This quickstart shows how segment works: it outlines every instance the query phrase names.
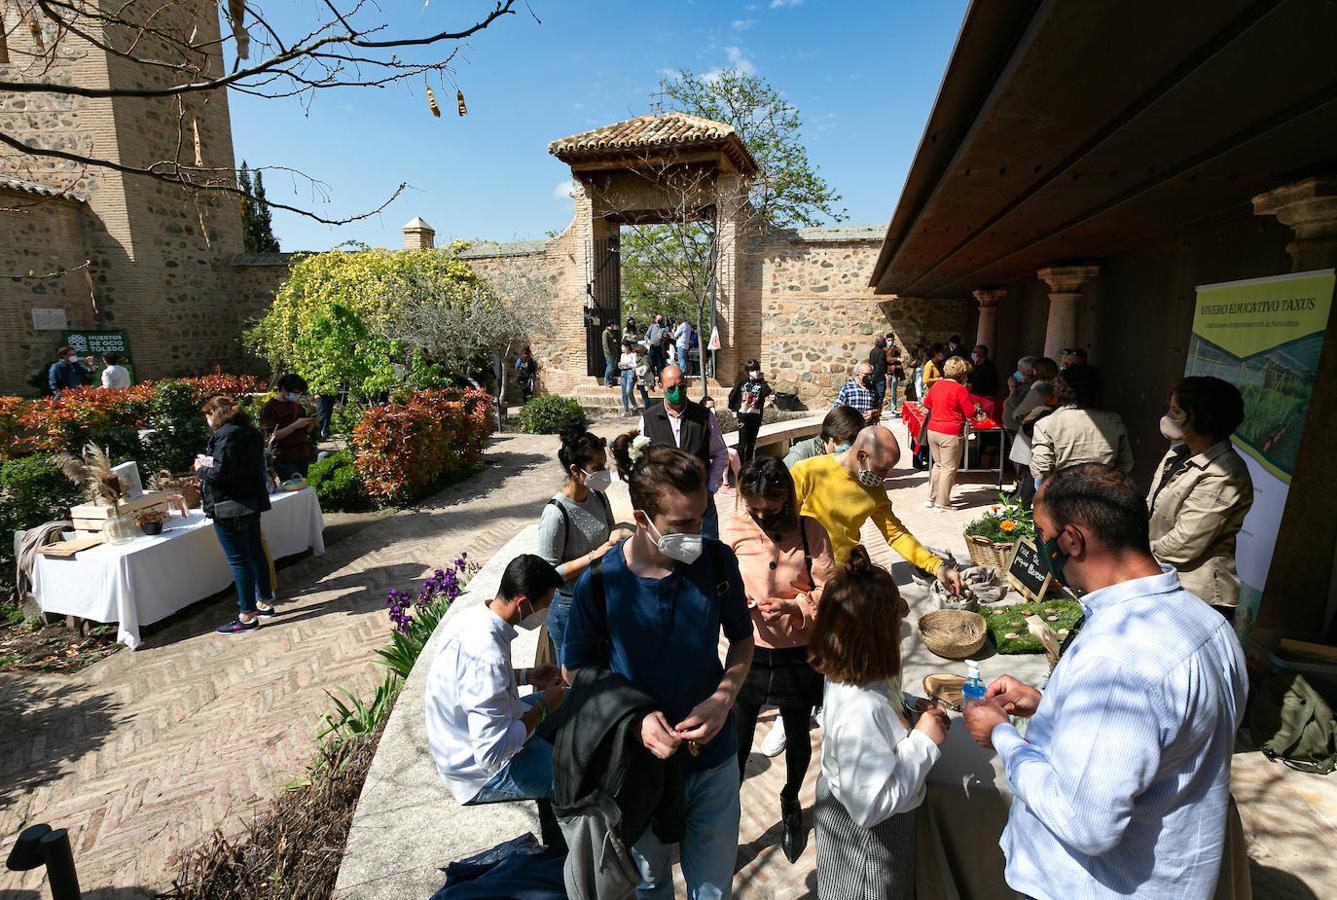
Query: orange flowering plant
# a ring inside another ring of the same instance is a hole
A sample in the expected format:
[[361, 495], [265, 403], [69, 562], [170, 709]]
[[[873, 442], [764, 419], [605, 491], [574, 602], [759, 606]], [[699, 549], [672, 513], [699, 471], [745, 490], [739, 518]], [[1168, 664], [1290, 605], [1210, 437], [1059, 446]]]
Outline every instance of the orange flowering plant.
[[970, 523], [965, 530], [966, 536], [978, 536], [995, 543], [1012, 543], [1022, 538], [1034, 539], [1035, 535], [1034, 523], [1030, 511], [1024, 508], [1016, 499], [1000, 493], [1000, 503], [992, 506], [982, 515]]

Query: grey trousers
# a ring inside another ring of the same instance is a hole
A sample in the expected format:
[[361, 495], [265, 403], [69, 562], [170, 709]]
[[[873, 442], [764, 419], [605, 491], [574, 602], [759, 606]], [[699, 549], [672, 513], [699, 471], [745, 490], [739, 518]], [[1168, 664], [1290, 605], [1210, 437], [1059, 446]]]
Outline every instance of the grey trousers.
[[915, 848], [916, 828], [914, 811], [896, 815], [870, 828], [865, 828], [854, 823], [842, 803], [831, 792], [823, 776], [818, 780], [814, 813], [817, 887], [820, 900], [913, 900], [915, 893]]

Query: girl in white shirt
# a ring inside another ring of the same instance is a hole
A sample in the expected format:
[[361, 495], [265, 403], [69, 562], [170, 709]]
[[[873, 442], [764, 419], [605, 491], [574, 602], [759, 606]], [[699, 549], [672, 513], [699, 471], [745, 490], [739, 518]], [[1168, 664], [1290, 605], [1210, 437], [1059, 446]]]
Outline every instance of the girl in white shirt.
[[826, 676], [823, 709], [823, 737], [815, 816], [818, 894], [822, 900], [914, 898], [915, 810], [923, 801], [928, 772], [939, 758], [950, 720], [942, 709], [926, 704], [912, 730], [900, 686], [900, 627], [908, 611], [889, 572], [872, 563], [863, 545], [852, 549], [848, 563], [827, 581], [809, 641], [809, 658], [814, 668]]

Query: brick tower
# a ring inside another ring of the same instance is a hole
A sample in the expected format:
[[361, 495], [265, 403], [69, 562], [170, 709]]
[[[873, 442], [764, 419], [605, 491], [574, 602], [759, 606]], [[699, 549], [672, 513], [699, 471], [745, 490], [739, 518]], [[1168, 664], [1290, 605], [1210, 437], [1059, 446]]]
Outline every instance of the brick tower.
[[[83, 271], [35, 279], [0, 279], [0, 330], [17, 336], [21, 351], [0, 362], [0, 392], [20, 389], [30, 373], [50, 360], [60, 333], [34, 328], [33, 309], [64, 309], [69, 328], [125, 329], [138, 376], [153, 377], [238, 365], [240, 323], [229, 288], [227, 262], [243, 249], [239, 204], [228, 195], [185, 190], [147, 177], [47, 158], [26, 156], [4, 147], [0, 152], [0, 272], [57, 273], [90, 261], [91, 286]], [[221, 92], [191, 93], [177, 99], [120, 97], [92, 98], [56, 94], [0, 93], [0, 129], [31, 145], [70, 150], [136, 168], [174, 159], [218, 170], [212, 176], [236, 184], [227, 93]], [[10, 79], [68, 83], [111, 89], [165, 86], [177, 75], [118, 57], [72, 35], [48, 28], [39, 43], [29, 29], [9, 22], [8, 63], [0, 63], [0, 73]], [[218, 4], [209, 0], [189, 0], [153, 10], [155, 25], [212, 48], [198, 58], [208, 74], [220, 73]], [[124, 47], [128, 36], [99, 28], [103, 42]], [[13, 19], [14, 8], [6, 4], [3, 14]], [[130, 4], [148, 12], [149, 4]]]

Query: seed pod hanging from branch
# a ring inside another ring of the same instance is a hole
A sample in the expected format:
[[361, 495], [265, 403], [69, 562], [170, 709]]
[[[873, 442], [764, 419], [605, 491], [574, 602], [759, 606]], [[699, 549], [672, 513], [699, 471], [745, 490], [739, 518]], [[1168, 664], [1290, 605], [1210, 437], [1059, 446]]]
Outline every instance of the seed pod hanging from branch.
[[441, 111], [430, 86], [425, 85], [426, 95], [428, 103], [429, 109], [434, 117], [441, 118]]
[[27, 19], [27, 24], [38, 54], [44, 54], [46, 49], [44, 43], [41, 27], [35, 16], [30, 13]]
[[468, 112], [465, 102], [465, 98], [461, 91], [457, 89], [457, 103], [459, 116], [462, 117], [467, 116]]
[[249, 54], [249, 35], [244, 25], [244, 15], [245, 11], [244, 0], [228, 0], [228, 16], [235, 41], [238, 59], [247, 59]]

